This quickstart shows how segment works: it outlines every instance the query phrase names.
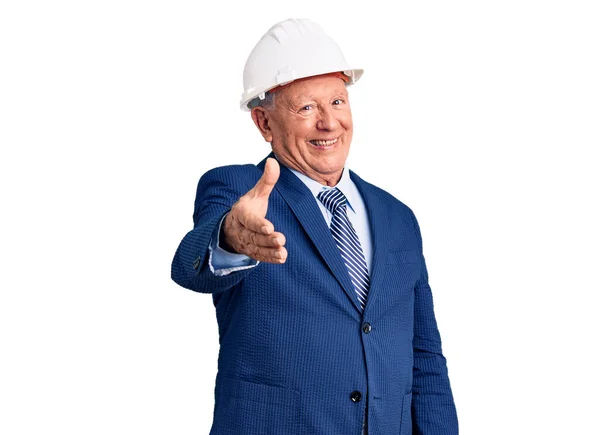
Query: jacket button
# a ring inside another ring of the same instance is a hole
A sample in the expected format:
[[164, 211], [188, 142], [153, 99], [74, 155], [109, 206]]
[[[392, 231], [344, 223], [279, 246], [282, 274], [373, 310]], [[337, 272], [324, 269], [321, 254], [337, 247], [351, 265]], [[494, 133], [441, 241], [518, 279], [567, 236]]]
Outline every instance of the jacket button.
[[350, 399], [354, 402], [360, 402], [362, 397], [362, 395], [360, 391], [353, 391], [350, 395]]
[[370, 330], [372, 329], [370, 323], [366, 322], [365, 321], [362, 325], [362, 329], [365, 334], [367, 334], [372, 331]]

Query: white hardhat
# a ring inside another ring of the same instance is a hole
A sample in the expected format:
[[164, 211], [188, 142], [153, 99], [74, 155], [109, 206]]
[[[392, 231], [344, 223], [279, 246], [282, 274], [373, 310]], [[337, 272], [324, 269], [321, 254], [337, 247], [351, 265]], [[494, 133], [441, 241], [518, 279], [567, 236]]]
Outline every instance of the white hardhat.
[[273, 26], [260, 40], [249, 55], [244, 68], [243, 80], [244, 90], [240, 103], [241, 110], [249, 111], [248, 103], [256, 98], [264, 99], [267, 91], [298, 79], [335, 72], [342, 72], [349, 77], [349, 85], [354, 83], [363, 75], [363, 70], [350, 68], [337, 44], [328, 36], [320, 26], [306, 19], [288, 19]]

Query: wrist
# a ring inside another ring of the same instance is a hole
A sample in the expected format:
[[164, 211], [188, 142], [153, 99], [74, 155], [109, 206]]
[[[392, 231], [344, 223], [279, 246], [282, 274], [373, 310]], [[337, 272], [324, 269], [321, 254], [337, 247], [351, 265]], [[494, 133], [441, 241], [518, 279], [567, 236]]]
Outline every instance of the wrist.
[[218, 244], [220, 248], [230, 253], [233, 253], [238, 254], [238, 252], [228, 243], [226, 239], [225, 228], [227, 225], [227, 221], [229, 217], [230, 216], [226, 216], [225, 220], [222, 225], [219, 234], [219, 240]]

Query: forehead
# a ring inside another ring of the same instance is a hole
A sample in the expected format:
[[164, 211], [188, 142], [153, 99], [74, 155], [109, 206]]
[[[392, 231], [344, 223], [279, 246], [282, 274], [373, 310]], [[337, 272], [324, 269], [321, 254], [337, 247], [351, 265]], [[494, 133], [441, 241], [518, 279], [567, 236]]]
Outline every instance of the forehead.
[[335, 77], [316, 77], [291, 83], [291, 84], [277, 93], [281, 93], [280, 97], [285, 100], [290, 101], [310, 99], [328, 98], [337, 95], [347, 95], [346, 85], [342, 79]]

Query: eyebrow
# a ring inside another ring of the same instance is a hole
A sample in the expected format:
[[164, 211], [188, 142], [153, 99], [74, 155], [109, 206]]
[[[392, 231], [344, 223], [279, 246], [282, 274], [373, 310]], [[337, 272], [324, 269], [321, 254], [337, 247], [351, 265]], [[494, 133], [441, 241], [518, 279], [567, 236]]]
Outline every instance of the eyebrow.
[[[298, 105], [303, 103], [304, 101], [309, 100], [315, 100], [316, 98], [312, 95], [308, 95], [301, 97], [291, 96], [289, 100], [290, 104], [294, 105]], [[331, 94], [332, 95], [328, 98], [335, 98], [339, 96], [348, 97], [348, 93], [345, 89]]]

